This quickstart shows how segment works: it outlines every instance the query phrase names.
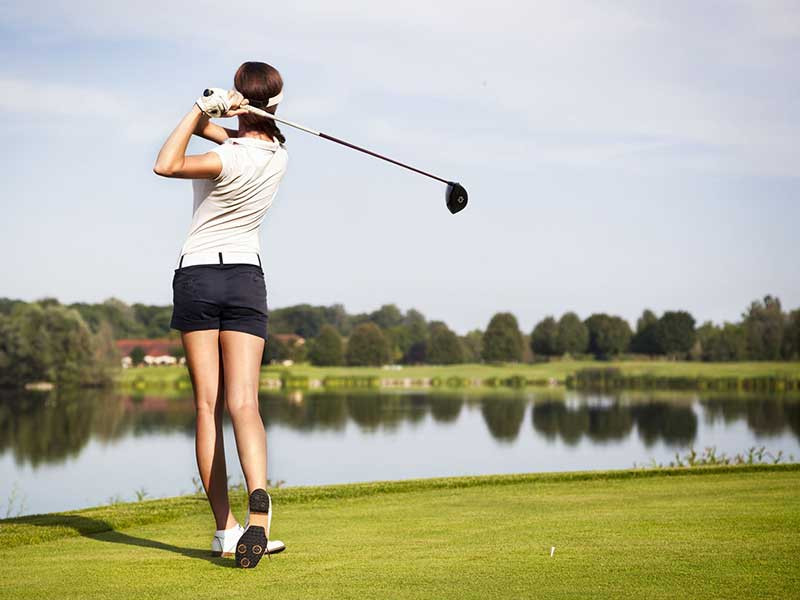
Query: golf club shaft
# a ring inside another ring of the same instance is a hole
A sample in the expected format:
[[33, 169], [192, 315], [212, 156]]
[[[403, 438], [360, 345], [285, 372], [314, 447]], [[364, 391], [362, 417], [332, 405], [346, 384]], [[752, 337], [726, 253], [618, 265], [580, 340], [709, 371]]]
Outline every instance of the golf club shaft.
[[280, 118], [274, 115], [256, 107], [248, 105], [244, 105], [239, 107], [255, 114], [266, 117], [323, 138], [340, 144], [384, 160], [431, 178], [449, 185], [449, 181], [416, 168], [387, 157], [332, 136]]

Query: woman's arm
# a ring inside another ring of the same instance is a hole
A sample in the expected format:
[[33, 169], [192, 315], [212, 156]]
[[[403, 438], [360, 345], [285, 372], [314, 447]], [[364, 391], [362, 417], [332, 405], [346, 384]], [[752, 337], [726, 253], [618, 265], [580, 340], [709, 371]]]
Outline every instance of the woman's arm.
[[[153, 170], [156, 174], [167, 177], [182, 178], [216, 178], [222, 170], [222, 163], [217, 152], [209, 152], [199, 155], [184, 155], [191, 135], [201, 127], [203, 131], [207, 131], [208, 119], [196, 103], [167, 138], [158, 155]], [[241, 103], [246, 103], [242, 95], [234, 90], [229, 91], [230, 108], [222, 117], [231, 117], [247, 112], [239, 108]], [[212, 124], [213, 129], [210, 135], [216, 135], [215, 141], [221, 143], [228, 137], [226, 129]], [[220, 139], [222, 134], [217, 129], [225, 132], [225, 138]]]
[[238, 130], [231, 129], [222, 127], [210, 121], [209, 116], [203, 115], [194, 131], [194, 134], [216, 143], [221, 144], [228, 138], [238, 137]]
[[189, 140], [204, 115], [198, 106], [194, 105], [173, 131], [163, 145], [157, 157], [153, 170], [157, 174], [165, 177], [188, 178], [212, 178], [218, 176], [222, 168], [222, 163], [216, 152], [210, 152], [200, 155], [185, 155], [186, 148]]

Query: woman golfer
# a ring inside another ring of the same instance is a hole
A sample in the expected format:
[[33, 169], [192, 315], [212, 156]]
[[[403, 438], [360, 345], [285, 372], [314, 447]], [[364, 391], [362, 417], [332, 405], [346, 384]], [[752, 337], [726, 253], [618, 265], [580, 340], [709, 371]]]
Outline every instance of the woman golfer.
[[[254, 568], [263, 555], [282, 551], [286, 546], [280, 541], [269, 541], [272, 504], [267, 487], [267, 455], [265, 431], [258, 404], [259, 373], [267, 332], [266, 286], [260, 256], [259, 228], [285, 174], [288, 156], [283, 144], [286, 140], [272, 119], [249, 113], [240, 107], [248, 103], [274, 114], [282, 95], [283, 82], [278, 70], [263, 62], [245, 62], [236, 70], [233, 90], [207, 89], [167, 139], [159, 153], [153, 171], [165, 177], [193, 179], [193, 217], [174, 270], [172, 327], [180, 331], [194, 392], [196, 412], [196, 456], [200, 475], [215, 518], [217, 529], [211, 542], [214, 556], [235, 556], [237, 567]], [[222, 429], [223, 405], [228, 407], [235, 434], [236, 445], [249, 496], [248, 518], [243, 528], [230, 511]], [[202, 155], [184, 155], [192, 133], [220, 144]], [[238, 130], [224, 128], [208, 121], [210, 117], [238, 117]]]

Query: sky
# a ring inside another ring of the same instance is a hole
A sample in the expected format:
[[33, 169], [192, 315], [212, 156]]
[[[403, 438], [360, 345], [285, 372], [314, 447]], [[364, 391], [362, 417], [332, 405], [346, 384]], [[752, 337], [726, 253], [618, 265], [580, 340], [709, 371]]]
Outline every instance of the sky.
[[[548, 314], [610, 312], [634, 322], [643, 310], [689, 310], [698, 321], [737, 321], [751, 301], [772, 293], [788, 308], [800, 307], [800, 1], [561, 2], [291, 2], [140, 2], [96, 1], [0, 2], [0, 124], [4, 133], [0, 233], [0, 296], [30, 300], [51, 296], [65, 303], [119, 300], [170, 305], [172, 275], [192, 217], [191, 181], [159, 177], [151, 171], [161, 145], [205, 87], [232, 87], [235, 70], [247, 59], [270, 63], [282, 73], [285, 97], [276, 114], [459, 182], [469, 190], [469, 207], [454, 216], [445, 209], [443, 184], [284, 125], [289, 167], [262, 225], [261, 244], [269, 307], [342, 303], [350, 313], [372, 311], [387, 303], [418, 310], [462, 333], [485, 326], [496, 311], [511, 311], [526, 332]], [[205, 153], [214, 143], [196, 138], [188, 152]], [[236, 118], [216, 121], [236, 128]]]

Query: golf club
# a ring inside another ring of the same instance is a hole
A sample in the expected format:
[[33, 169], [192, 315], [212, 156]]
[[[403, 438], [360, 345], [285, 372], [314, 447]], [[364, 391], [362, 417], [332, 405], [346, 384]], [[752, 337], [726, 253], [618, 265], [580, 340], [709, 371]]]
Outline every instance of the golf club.
[[456, 182], [452, 182], [395, 160], [324, 133], [278, 117], [259, 108], [248, 104], [240, 106], [240, 108], [261, 116], [270, 118], [287, 125], [365, 153], [392, 163], [426, 176], [447, 184], [446, 197], [446, 206], [453, 215], [466, 207], [468, 198], [467, 192], [463, 186]]

